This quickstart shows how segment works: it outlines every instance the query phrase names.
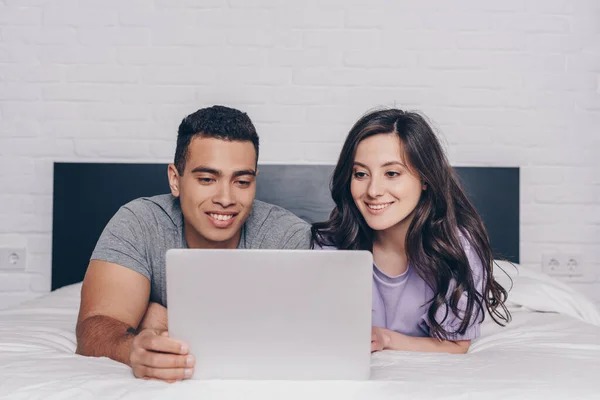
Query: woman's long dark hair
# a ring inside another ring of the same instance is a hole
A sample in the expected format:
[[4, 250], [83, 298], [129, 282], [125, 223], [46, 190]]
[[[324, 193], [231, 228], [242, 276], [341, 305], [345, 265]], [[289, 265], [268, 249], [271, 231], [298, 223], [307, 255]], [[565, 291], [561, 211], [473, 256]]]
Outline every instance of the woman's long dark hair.
[[[395, 109], [372, 111], [358, 120], [349, 133], [343, 147], [331, 181], [331, 191], [335, 206], [328, 221], [316, 223], [312, 226], [312, 243], [321, 246], [334, 246], [339, 249], [366, 250], [373, 251], [374, 232], [367, 224], [355, 204], [350, 191], [354, 160], [358, 144], [368, 137], [379, 134], [397, 134], [402, 143], [404, 158], [427, 186], [422, 193], [407, 233], [405, 246], [408, 261], [417, 274], [435, 291], [428, 310], [431, 333], [433, 337], [445, 339], [454, 334], [464, 334], [472, 322], [473, 311], [477, 310], [483, 322], [486, 308], [496, 323], [503, 325], [512, 318], [505, 305], [508, 292], [493, 278], [492, 271], [494, 260], [489, 238], [479, 215], [465, 194], [435, 134], [423, 117], [418, 114]], [[475, 286], [473, 274], [460, 239], [461, 234], [469, 243], [483, 264], [483, 292], [479, 293]], [[462, 320], [457, 332], [448, 332], [435, 317], [439, 309], [445, 310], [447, 317], [449, 309]], [[465, 310], [459, 310], [458, 303], [464, 292], [468, 298]]]

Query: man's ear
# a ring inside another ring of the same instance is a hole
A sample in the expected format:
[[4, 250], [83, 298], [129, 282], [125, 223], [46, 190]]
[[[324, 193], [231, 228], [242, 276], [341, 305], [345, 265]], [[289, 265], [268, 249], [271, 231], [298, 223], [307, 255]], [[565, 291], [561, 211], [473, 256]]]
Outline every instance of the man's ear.
[[180, 191], [180, 177], [178, 172], [177, 169], [174, 164], [169, 164], [168, 169], [168, 177], [170, 189], [173, 196], [178, 197], [179, 197]]

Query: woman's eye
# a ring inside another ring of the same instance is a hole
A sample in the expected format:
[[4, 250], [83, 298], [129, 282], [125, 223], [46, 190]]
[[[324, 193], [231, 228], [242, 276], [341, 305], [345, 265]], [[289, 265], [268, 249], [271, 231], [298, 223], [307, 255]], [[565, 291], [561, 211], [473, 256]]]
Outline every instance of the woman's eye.
[[358, 179], [362, 179], [362, 178], [366, 177], [367, 174], [365, 172], [355, 171], [354, 173], [354, 177]]
[[396, 177], [400, 175], [401, 174], [395, 171], [388, 171], [387, 173], [386, 171], [386, 176], [391, 177]]

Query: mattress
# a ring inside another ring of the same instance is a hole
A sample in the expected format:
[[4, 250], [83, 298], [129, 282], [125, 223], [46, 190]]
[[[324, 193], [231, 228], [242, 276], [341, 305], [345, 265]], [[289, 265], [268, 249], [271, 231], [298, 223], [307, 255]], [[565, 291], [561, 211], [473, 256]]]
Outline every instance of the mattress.
[[507, 286], [512, 285], [509, 304], [514, 320], [506, 327], [497, 326], [488, 316], [483, 324], [481, 337], [473, 342], [468, 353], [463, 355], [385, 351], [372, 354], [372, 376], [370, 381], [187, 381], [171, 384], [134, 378], [129, 367], [106, 358], [89, 358], [74, 354], [76, 346], [75, 327], [79, 303], [81, 284], [71, 285], [13, 308], [0, 311], [0, 399], [86, 399], [91, 398], [154, 399], [168, 398], [199, 399], [536, 399], [600, 399], [600, 315], [595, 305], [563, 283], [540, 273], [521, 267], [518, 273], [510, 266], [504, 265], [509, 277], [496, 270], [497, 279]]

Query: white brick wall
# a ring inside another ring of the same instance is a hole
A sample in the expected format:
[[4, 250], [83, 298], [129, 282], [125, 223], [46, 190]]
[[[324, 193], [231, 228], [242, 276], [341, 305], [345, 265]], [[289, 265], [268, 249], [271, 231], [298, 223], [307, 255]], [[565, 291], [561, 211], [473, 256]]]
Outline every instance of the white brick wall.
[[424, 111], [441, 131], [454, 165], [522, 166], [521, 263], [540, 267], [542, 253], [577, 252], [598, 272], [593, 281], [572, 284], [600, 303], [600, 165], [596, 154], [600, 145], [600, 4], [595, 0], [447, 0], [314, 0], [297, 2], [273, 0], [0, 0], [0, 246], [26, 246], [28, 267], [22, 272], [0, 271], [0, 309], [50, 290], [52, 161], [126, 161], [169, 162], [172, 157], [177, 126], [184, 115], [204, 106], [218, 103], [236, 106], [250, 112], [262, 137], [262, 162], [335, 162], [347, 130], [364, 111], [379, 105], [392, 105]]

